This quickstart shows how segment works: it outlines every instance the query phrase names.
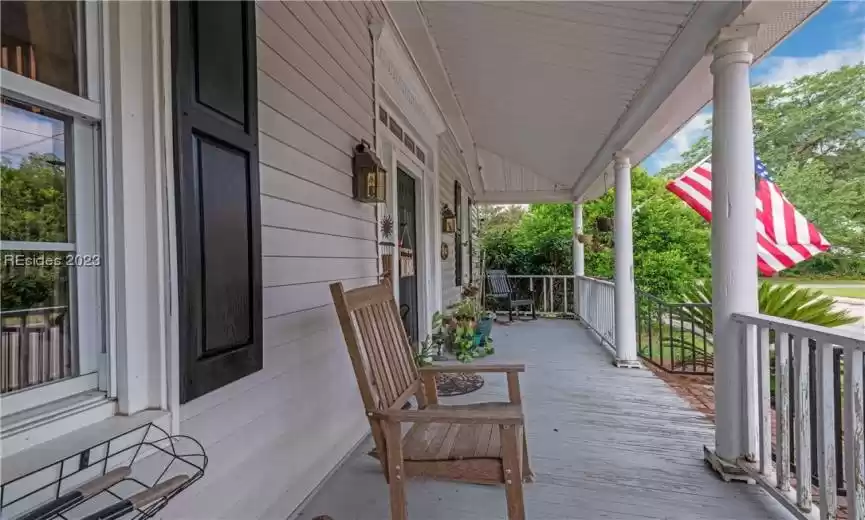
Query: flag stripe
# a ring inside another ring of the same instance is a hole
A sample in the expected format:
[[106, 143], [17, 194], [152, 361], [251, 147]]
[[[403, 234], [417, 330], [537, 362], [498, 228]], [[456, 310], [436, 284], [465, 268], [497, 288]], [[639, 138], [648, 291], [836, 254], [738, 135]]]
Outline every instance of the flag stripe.
[[[763, 275], [771, 275], [790, 267], [828, 249], [830, 245], [815, 226], [806, 219], [786, 198], [768, 176], [764, 165], [756, 158], [755, 167], [758, 180], [756, 188], [755, 204], [756, 208], [755, 221], [757, 238], [758, 268]], [[707, 159], [668, 183], [666, 188], [680, 198], [708, 221], [712, 220], [711, 200], [712, 196], [712, 163]]]

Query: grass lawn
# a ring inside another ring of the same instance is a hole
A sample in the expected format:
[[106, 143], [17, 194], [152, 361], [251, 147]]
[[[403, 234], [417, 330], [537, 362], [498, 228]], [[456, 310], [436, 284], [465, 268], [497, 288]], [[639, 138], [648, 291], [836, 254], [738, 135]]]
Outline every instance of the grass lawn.
[[819, 278], [815, 279], [805, 278], [760, 278], [760, 281], [767, 281], [771, 283], [781, 284], [792, 283], [796, 284], [819, 285], [862, 285], [865, 289], [865, 280], [847, 279], [831, 279]]
[[845, 288], [841, 287], [837, 288], [818, 288], [827, 295], [833, 296], [853, 298], [865, 299], [865, 284], [860, 287], [853, 287]]

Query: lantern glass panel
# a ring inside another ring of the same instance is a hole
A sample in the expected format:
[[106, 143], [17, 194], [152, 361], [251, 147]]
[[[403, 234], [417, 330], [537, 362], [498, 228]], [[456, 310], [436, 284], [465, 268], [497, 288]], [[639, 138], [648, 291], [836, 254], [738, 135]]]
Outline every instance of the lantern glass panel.
[[387, 177], [385, 169], [379, 169], [377, 173], [378, 179], [378, 195], [377, 199], [381, 202], [385, 202], [386, 200]]

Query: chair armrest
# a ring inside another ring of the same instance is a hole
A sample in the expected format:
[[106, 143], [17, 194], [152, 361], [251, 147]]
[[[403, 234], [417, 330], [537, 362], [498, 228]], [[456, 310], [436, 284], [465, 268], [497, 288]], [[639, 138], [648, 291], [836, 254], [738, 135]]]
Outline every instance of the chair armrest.
[[521, 407], [517, 405], [504, 405], [490, 408], [476, 409], [428, 408], [419, 410], [395, 410], [391, 409], [383, 411], [371, 412], [373, 417], [389, 421], [415, 423], [440, 423], [463, 424], [522, 424], [524, 419]]
[[517, 363], [505, 364], [482, 364], [444, 363], [439, 363], [434, 365], [419, 367], [419, 372], [438, 373], [496, 373], [525, 372], [525, 365]]

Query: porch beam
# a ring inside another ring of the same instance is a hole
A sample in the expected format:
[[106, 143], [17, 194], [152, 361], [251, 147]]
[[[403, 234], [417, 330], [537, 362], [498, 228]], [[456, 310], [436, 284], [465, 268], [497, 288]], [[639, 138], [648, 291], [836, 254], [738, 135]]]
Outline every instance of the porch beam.
[[712, 159], [712, 232], [711, 236], [715, 354], [716, 436], [713, 456], [728, 464], [752, 456], [756, 442], [753, 436], [752, 402], [756, 402], [756, 352], [746, 348], [749, 341], [747, 334], [739, 334], [731, 316], [735, 312], [757, 312], [757, 251], [755, 214], [754, 149], [749, 69], [753, 56], [749, 49], [749, 40], [756, 33], [738, 27], [736, 31], [722, 31], [712, 45], [713, 97], [714, 101]]
[[511, 191], [488, 191], [477, 194], [475, 200], [478, 203], [495, 204], [520, 204], [560, 202], [565, 203], [573, 201], [573, 197], [569, 190], [530, 190], [517, 192]]
[[574, 277], [573, 296], [573, 306], [575, 319], [579, 318], [581, 312], [580, 297], [579, 298], [580, 286], [579, 277], [584, 275], [585, 257], [584, 244], [578, 240], [583, 233], [583, 204], [575, 202], [573, 204], [573, 235], [572, 239], [573, 253], [573, 273]]
[[614, 235], [615, 271], [615, 338], [616, 354], [615, 365], [619, 367], [640, 368], [640, 364], [637, 357], [635, 300], [635, 293], [633, 269], [633, 246], [631, 176], [631, 164], [627, 152], [617, 152], [614, 157], [615, 183], [615, 212]]

